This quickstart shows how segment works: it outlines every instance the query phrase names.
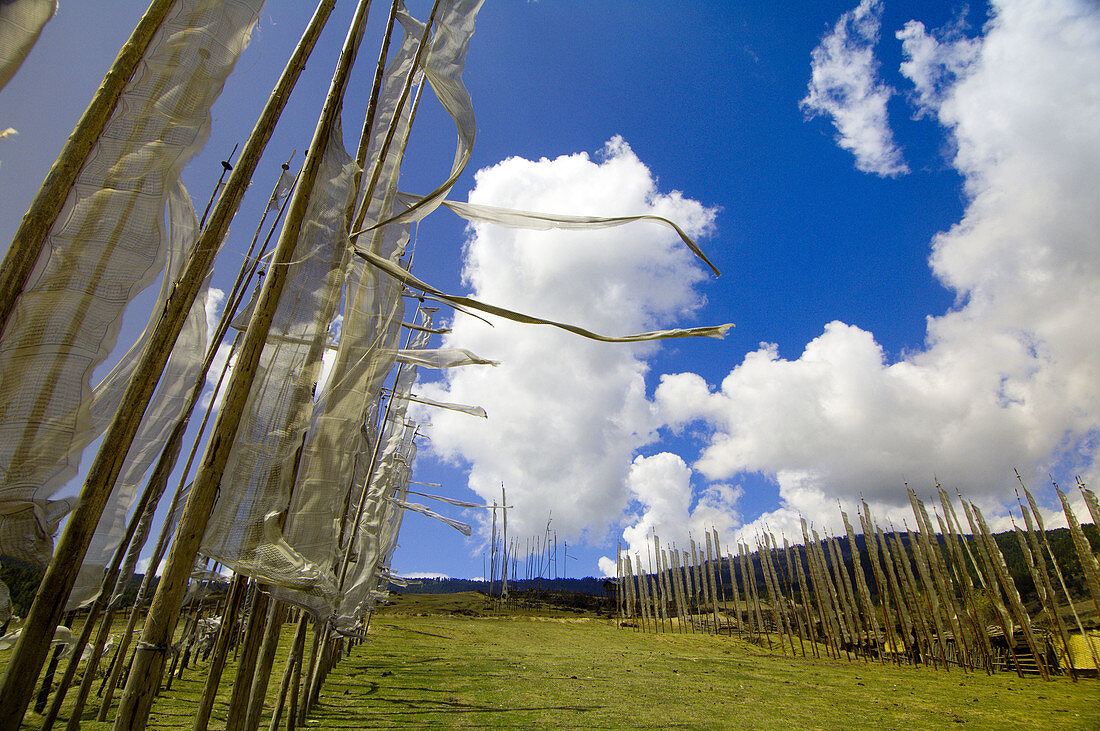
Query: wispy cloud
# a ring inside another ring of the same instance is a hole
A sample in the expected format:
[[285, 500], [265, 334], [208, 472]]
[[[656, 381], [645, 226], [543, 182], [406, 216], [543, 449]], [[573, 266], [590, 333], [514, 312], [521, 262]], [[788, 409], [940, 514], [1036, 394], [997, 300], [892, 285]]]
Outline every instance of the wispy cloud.
[[905, 60], [900, 66], [901, 73], [914, 84], [913, 92], [909, 97], [918, 118], [937, 113], [946, 95], [956, 80], [965, 75], [970, 65], [976, 61], [981, 47], [980, 40], [965, 37], [963, 23], [958, 21], [935, 33], [929, 33], [922, 22], [911, 20], [895, 36], [902, 41], [902, 50]]
[[887, 104], [894, 91], [878, 78], [879, 65], [873, 52], [880, 35], [882, 5], [880, 0], [863, 0], [857, 7], [841, 16], [831, 32], [826, 35], [812, 52], [811, 77], [807, 95], [799, 104], [808, 117], [823, 116], [830, 117], [837, 131], [837, 145], [855, 155], [857, 169], [882, 176], [900, 176], [910, 171], [894, 141], [887, 114]]

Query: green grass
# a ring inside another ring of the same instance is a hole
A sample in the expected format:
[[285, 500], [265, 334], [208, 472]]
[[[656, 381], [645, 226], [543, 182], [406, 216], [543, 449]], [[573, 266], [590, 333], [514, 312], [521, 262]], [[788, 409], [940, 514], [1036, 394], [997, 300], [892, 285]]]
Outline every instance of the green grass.
[[1005, 674], [989, 676], [788, 657], [733, 638], [698, 635], [646, 635], [599, 620], [480, 619], [380, 616], [372, 626], [370, 645], [358, 647], [326, 684], [315, 718], [317, 728], [470, 727], [839, 729], [843, 728], [1021, 728], [1100, 729], [1100, 683], [1092, 679], [1074, 684], [1062, 679], [1046, 683]]
[[[609, 619], [557, 609], [554, 617], [508, 616], [509, 610], [487, 607], [482, 596], [472, 595], [403, 596], [373, 617], [367, 644], [357, 645], [329, 676], [307, 729], [336, 729], [496, 727], [503, 728], [651, 728], [844, 729], [853, 728], [1100, 729], [1100, 681], [1086, 678], [1075, 684], [1062, 677], [1049, 682], [1007, 674], [991, 676], [884, 666], [870, 663], [794, 658], [734, 638], [684, 634], [653, 635], [616, 627]], [[192, 669], [155, 703], [150, 729], [190, 728], [206, 668]], [[235, 665], [228, 663], [210, 728], [222, 728]], [[286, 625], [268, 696], [275, 694], [294, 627]], [[85, 730], [108, 729], [110, 725], [84, 720]], [[36, 728], [39, 722], [29, 713], [26, 728]]]

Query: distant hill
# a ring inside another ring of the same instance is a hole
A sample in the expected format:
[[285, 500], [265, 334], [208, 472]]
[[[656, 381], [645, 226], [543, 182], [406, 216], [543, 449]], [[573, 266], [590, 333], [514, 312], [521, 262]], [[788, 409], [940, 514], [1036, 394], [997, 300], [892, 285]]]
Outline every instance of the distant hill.
[[[509, 581], [510, 590], [521, 591], [529, 589], [565, 593], [579, 593], [603, 597], [607, 595], [604, 584], [608, 579], [599, 577], [587, 577], [575, 579], [534, 580]], [[406, 594], [422, 593], [429, 594], [448, 594], [473, 591], [489, 593], [489, 582], [481, 580], [446, 578], [425, 578], [421, 579], [409, 579], [407, 587], [391, 584], [390, 590]], [[499, 592], [499, 580], [494, 585], [494, 593]]]

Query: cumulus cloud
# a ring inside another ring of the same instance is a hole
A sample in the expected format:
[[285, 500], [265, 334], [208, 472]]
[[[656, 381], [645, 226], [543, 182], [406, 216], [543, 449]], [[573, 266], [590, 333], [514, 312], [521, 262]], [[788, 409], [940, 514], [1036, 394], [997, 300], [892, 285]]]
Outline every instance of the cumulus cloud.
[[[706, 532], [716, 529], [722, 537], [740, 523], [736, 504], [742, 493], [741, 489], [723, 484], [712, 484], [697, 492], [692, 485], [692, 471], [680, 456], [665, 451], [649, 457], [639, 456], [631, 464], [628, 476], [628, 483], [632, 500], [641, 508], [640, 512], [627, 518], [628, 525], [623, 532], [623, 551], [631, 555], [647, 555], [654, 533], [666, 543], [671, 541], [684, 550], [690, 537], [703, 541]], [[598, 568], [607, 576], [616, 576], [616, 561], [610, 557], [601, 557]]]
[[[519, 535], [541, 533], [549, 515], [560, 536], [601, 540], [632, 497], [627, 477], [637, 450], [654, 439], [658, 425], [646, 393], [647, 356], [658, 346], [600, 344], [547, 328], [494, 321], [495, 328], [459, 314], [443, 345], [467, 348], [501, 363], [499, 367], [450, 369], [439, 382], [420, 385], [417, 392], [428, 398], [483, 406], [490, 416], [487, 421], [444, 410], [431, 411], [431, 454], [470, 467], [469, 486], [486, 500], [498, 498], [502, 481], [516, 510], [509, 514], [509, 529]], [[671, 230], [643, 222], [631, 226], [587, 232], [523, 231], [478, 224], [469, 228], [462, 273], [475, 298], [608, 334], [623, 334], [683, 323], [704, 303], [695, 286], [708, 277]], [[534, 161], [514, 157], [478, 172], [470, 202], [534, 211], [606, 216], [654, 213], [678, 222], [692, 235], [700, 236], [712, 228], [714, 211], [675, 192], [660, 192], [651, 173], [621, 138], [613, 138], [595, 159], [584, 153]]]
[[909, 76], [917, 86], [920, 107], [934, 113], [957, 147], [953, 165], [964, 176], [967, 205], [962, 220], [933, 239], [930, 261], [934, 275], [958, 295], [955, 309], [928, 319], [925, 347], [890, 363], [872, 333], [834, 321], [793, 360], [779, 358], [775, 345], [765, 344], [744, 358], [716, 388], [691, 373], [664, 376], [655, 396], [661, 419], [675, 425], [701, 421], [712, 430], [694, 467], [710, 480], [729, 480], [748, 472], [761, 472], [778, 482], [782, 506], [750, 525], [797, 526], [797, 515], [835, 515], [838, 496], [850, 507], [862, 492], [887, 517], [904, 508], [904, 480], [928, 493], [936, 477], [991, 509], [1012, 499], [1014, 465], [1034, 484], [1044, 483], [1048, 472], [1083, 475], [1095, 483], [1100, 439], [1100, 347], [1094, 307], [1100, 296], [1100, 205], [1100, 137], [1094, 123], [1100, 112], [1100, 14], [1093, 5], [1067, 0], [1038, 3], [1004, 0], [997, 2], [980, 41], [941, 40], [910, 23], [903, 34]]
[[829, 117], [836, 128], [838, 145], [855, 156], [857, 170], [890, 177], [906, 174], [909, 170], [895, 141], [888, 121], [887, 104], [894, 91], [878, 77], [879, 64], [875, 56], [874, 48], [879, 39], [882, 11], [882, 0], [863, 0], [857, 7], [841, 16], [834, 27], [812, 52], [811, 77], [807, 95], [799, 104], [808, 117], [822, 116]]

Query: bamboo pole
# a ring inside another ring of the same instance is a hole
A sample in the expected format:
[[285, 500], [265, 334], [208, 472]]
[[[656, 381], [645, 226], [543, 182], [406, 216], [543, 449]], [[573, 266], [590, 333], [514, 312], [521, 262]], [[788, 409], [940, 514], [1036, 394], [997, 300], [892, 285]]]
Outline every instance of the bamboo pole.
[[[207, 374], [215, 356], [221, 339], [228, 328], [241, 296], [246, 277], [250, 278], [258, 260], [248, 263], [260, 230], [258, 226], [256, 233], [229, 296], [229, 301], [208, 347], [206, 355], [180, 415], [167, 439], [152, 473], [133, 512], [102, 582], [99, 595], [88, 610], [87, 629], [95, 621], [110, 599], [120, 578], [120, 569], [144, 515], [151, 516], [163, 494], [170, 472], [174, 468], [191, 415], [205, 385]], [[90, 688], [91, 679], [97, 668], [108, 632], [102, 630], [98, 636], [68, 725], [71, 729], [79, 725], [79, 719]], [[54, 723], [74, 674], [87, 639], [86, 630], [74, 648], [73, 657], [43, 723], [43, 731], [48, 731]], [[115, 610], [111, 607], [103, 623], [108, 629]], [[207, 207], [208, 211], [221, 184], [220, 178]], [[222, 176], [232, 168], [223, 162]], [[270, 206], [270, 202], [260, 223], [261, 228]], [[279, 187], [278, 181], [272, 195], [273, 201]]]
[[507, 599], [508, 595], [508, 563], [509, 559], [507, 529], [507, 515], [508, 505], [506, 501], [505, 487], [503, 481], [501, 485], [502, 525], [502, 543], [504, 547], [503, 556], [502, 584], [501, 591], [502, 599]]
[[[0, 336], [5, 329], [10, 316], [44, 248], [49, 234], [91, 152], [115, 110], [121, 96], [143, 58], [153, 38], [174, 6], [176, 0], [153, 0], [118, 54], [47, 175], [19, 226], [0, 267]], [[18, 710], [17, 702], [4, 704], [12, 711]], [[8, 714], [0, 712], [0, 719], [9, 718]], [[52, 633], [56, 621], [48, 628]]]
[[665, 623], [668, 619], [667, 612], [667, 601], [665, 593], [665, 588], [662, 578], [660, 563], [660, 545], [658, 537], [654, 531], [653, 536], [653, 549], [654, 553], [651, 559], [651, 567], [653, 567], [653, 576], [656, 584], [655, 599], [658, 603], [658, 613], [660, 617], [661, 625], [661, 630], [663, 633]]
[[912, 558], [905, 546], [901, 534], [891, 523], [889, 527], [892, 542], [883, 536], [884, 544], [889, 550], [891, 558], [891, 567], [895, 569], [904, 600], [913, 623], [914, 631], [914, 643], [918, 651], [914, 656], [914, 665], [918, 662], [931, 669], [937, 669], [938, 661], [933, 650], [934, 646], [932, 632], [930, 628], [931, 622], [919, 600], [919, 591], [912, 570]]
[[759, 638], [761, 633], [756, 613], [756, 606], [749, 577], [749, 570], [748, 561], [744, 544], [738, 541], [738, 549], [739, 569], [741, 574], [743, 593], [745, 597], [746, 607], [746, 613], [748, 617], [750, 639]]
[[[110, 631], [115, 609], [112, 604], [103, 615], [91, 655], [85, 665], [85, 671], [66, 728], [71, 731], [77, 731], [80, 726], [81, 715], [93, 682]], [[67, 690], [72, 681], [74, 673], [83, 653], [84, 646], [73, 647], [73, 653], [70, 659], [70, 667], [72, 671], [68, 668], [61, 684], [56, 691], [46, 717], [43, 722], [42, 731], [49, 731], [55, 722]], [[85, 630], [97, 624], [91, 613], [85, 619]], [[86, 639], [86, 632], [82, 630], [81, 636]]]
[[640, 559], [640, 555], [635, 553], [634, 563], [637, 573], [640, 600], [643, 619], [643, 632], [647, 626], [652, 627], [654, 632], [656, 632], [655, 624], [652, 618], [651, 611], [651, 604], [648, 587], [648, 583], [643, 564]]
[[[288, 657], [288, 679], [291, 692], [289, 709], [287, 715], [287, 731], [293, 731], [298, 720], [299, 714], [298, 708], [301, 690], [301, 683], [305, 658], [305, 639], [308, 632], [308, 620], [305, 612], [300, 610], [299, 626], [292, 655]], [[273, 712], [271, 731], [275, 731], [278, 727], [278, 714]], [[280, 699], [286, 696], [284, 690], [280, 695]], [[282, 707], [281, 702], [276, 710], [281, 711]]]
[[858, 610], [854, 605], [850, 581], [850, 577], [846, 571], [837, 541], [834, 537], [826, 533], [825, 544], [828, 548], [831, 561], [831, 568], [826, 561], [826, 570], [831, 572], [835, 578], [835, 584], [837, 588], [838, 607], [845, 620], [850, 635], [856, 648], [856, 656], [862, 656], [866, 659], [861, 638], [863, 629]]
[[1077, 679], [1072, 665], [1069, 642], [1065, 634], [1064, 627], [1057, 615], [1056, 608], [1052, 601], [1053, 590], [1048, 594], [1048, 587], [1039, 571], [1034, 554], [1022, 529], [1017, 525], [1013, 518], [1012, 523], [1019, 547], [1023, 555], [1031, 578], [1040, 598], [1040, 602], [1044, 612], [1048, 615], [1050, 623], [1058, 630], [1067, 663], [1066, 662], [1067, 673], [1074, 683]]
[[1086, 504], [1088, 510], [1095, 526], [1100, 530], [1100, 502], [1095, 493], [1088, 489], [1079, 476], [1076, 476], [1076, 482], [1077, 486]]
[[[70, 517], [55, 549], [55, 555], [63, 558], [52, 562], [41, 583], [27, 620], [27, 627], [9, 663], [0, 697], [22, 699], [27, 696], [26, 679], [36, 676], [47, 648], [49, 637], [70, 591], [79, 566], [138, 427], [142, 415], [170, 353], [169, 345], [178, 336], [197, 293], [210, 269], [215, 255], [292, 87], [335, 1], [321, 0], [321, 5], [264, 110], [238, 161], [206, 227], [201, 234], [173, 293], [154, 327], [148, 346], [124, 394], [115, 417], [102, 440], [100, 450], [89, 471], [78, 506]], [[0, 731], [16, 728], [27, 706], [20, 700], [14, 700], [0, 709]], [[163, 653], [167, 648], [162, 641], [153, 643], [155, 651]]]
[[812, 657], [816, 658], [820, 657], [816, 629], [813, 617], [813, 598], [809, 587], [806, 581], [797, 544], [792, 545], [784, 534], [784, 553], [791, 590], [792, 598], [797, 587], [799, 602], [798, 600], [800, 630], [809, 643]]
[[991, 646], [988, 641], [986, 628], [981, 625], [976, 612], [972, 611], [973, 600], [973, 584], [965, 570], [955, 542], [949, 538], [951, 531], [943, 517], [934, 509], [936, 518], [947, 549], [943, 564], [948, 567], [944, 569], [949, 584], [952, 584], [952, 576], [954, 576], [953, 585], [958, 590], [954, 597], [956, 609], [964, 630], [969, 633], [972, 652], [972, 662], [979, 662], [988, 669], [991, 661]]
[[324, 633], [324, 627], [318, 622], [314, 628], [308, 663], [301, 663], [301, 687], [297, 712], [294, 716], [298, 725], [305, 725], [308, 712], [308, 701], [313, 683], [317, 677]]
[[834, 628], [832, 617], [828, 604], [828, 594], [823, 582], [820, 577], [816, 565], [816, 560], [805, 519], [800, 516], [800, 522], [804, 541], [803, 545], [806, 552], [806, 569], [803, 569], [801, 555], [796, 552], [796, 567], [799, 573], [800, 581], [804, 595], [806, 591], [806, 580], [805, 573], [808, 572], [821, 627], [825, 640], [827, 652], [838, 660], [840, 656], [840, 646]]
[[795, 605], [794, 596], [793, 576], [786, 572], [785, 560], [787, 556], [786, 552], [781, 555], [774, 534], [769, 534], [771, 542], [771, 555], [774, 560], [774, 574], [778, 584], [778, 589], [782, 602], [782, 606], [785, 616], [793, 649], [796, 634], [799, 645], [799, 650], [802, 656], [806, 658], [805, 634], [800, 615]]
[[[435, 0], [424, 29], [413, 63], [403, 84], [401, 93], [395, 108], [394, 117], [390, 122], [369, 182], [363, 197], [364, 202], [352, 227], [356, 229], [362, 224], [370, 201], [379, 182], [384, 161], [388, 154], [396, 132], [396, 122], [408, 98], [417, 70], [422, 64], [423, 55], [427, 49], [429, 37], [441, 0]], [[396, 0], [392, 5], [381, 52], [377, 65], [372, 91], [357, 156], [361, 168], [367, 152], [367, 141], [376, 111], [377, 103], [389, 38], [398, 4]], [[339, 591], [343, 590], [356, 537], [353, 533], [348, 539], [340, 564], [337, 584]], [[316, 686], [313, 693], [307, 693], [303, 699], [303, 713], [308, 711], [319, 692], [319, 685], [311, 673], [320, 671], [318, 666], [313, 668], [307, 680]], [[365, 472], [368, 482], [374, 473], [383, 442], [380, 434]], [[360, 498], [353, 524], [357, 530], [364, 512], [369, 491], [365, 486]], [[393, 401], [392, 397], [387, 405], [382, 424], [383, 432]], [[414, 114], [419, 97], [419, 91], [413, 109]], [[402, 366], [397, 370], [399, 378]], [[324, 631], [327, 636], [328, 629], [327, 625]], [[359, 8], [364, 7], [362, 0]], [[369, 7], [369, 0], [364, 2]]]
[[919, 619], [912, 607], [912, 602], [905, 581], [904, 574], [896, 568], [897, 563], [882, 529], [876, 523], [875, 530], [878, 547], [882, 555], [882, 564], [887, 581], [895, 600], [895, 606], [901, 619], [902, 631], [904, 639], [906, 658], [916, 666], [920, 652], [922, 633], [918, 626]]
[[[933, 576], [938, 584], [948, 610], [948, 619], [956, 636], [956, 649], [961, 646], [964, 653], [964, 662], [960, 660], [960, 665], [974, 669], [976, 656], [980, 655], [979, 642], [968, 623], [961, 620], [967, 616], [959, 597], [959, 586], [952, 582], [942, 550], [923, 501], [917, 499], [916, 504], [919, 510], [918, 521], [923, 524], [929, 537], [926, 541], [928, 545], [927, 551], [935, 559], [929, 563]], [[946, 541], [946, 531], [942, 531], [943, 523], [940, 519], [942, 535]]]
[[[68, 690], [74, 678], [84, 650], [101, 614], [110, 602], [129, 540], [140, 518], [140, 513], [149, 496], [146, 490], [141, 503], [128, 522], [125, 536], [113, 555], [111, 563], [105, 572], [99, 593], [89, 608], [80, 634], [73, 646], [70, 658], [43, 721], [42, 731], [49, 731], [55, 722]], [[107, 635], [110, 629], [110, 620], [114, 612], [111, 608], [105, 617], [93, 647], [92, 656], [86, 665], [85, 680], [90, 678], [98, 664]], [[87, 695], [89, 682], [82, 682], [79, 695], [74, 707], [73, 717], [78, 719]]]
[[[769, 596], [769, 601], [781, 650], [785, 655], [787, 651], [784, 639], [786, 627], [779, 609], [780, 602], [778, 592], [771, 569], [770, 556], [762, 542], [767, 538], [758, 537], [757, 546], [757, 552], [761, 565], [765, 586]], [[792, 643], [791, 650], [791, 656], [795, 655]]]
[[691, 562], [691, 555], [685, 551], [680, 551], [680, 560], [683, 570], [680, 576], [680, 584], [683, 588], [684, 596], [684, 606], [687, 613], [687, 623], [691, 628], [691, 633], [694, 634], [699, 631], [695, 626], [695, 613], [692, 607]]
[[706, 583], [702, 580], [703, 572], [702, 565], [696, 543], [693, 539], [690, 539], [693, 569], [697, 597], [696, 605], [700, 613], [700, 621], [703, 622], [703, 608], [707, 604]]
[[687, 622], [688, 626], [686, 631], [693, 634], [696, 632], [686, 585], [687, 561], [687, 555], [681, 550], [677, 549], [674, 554], [675, 556], [675, 580], [678, 585], [681, 598], [682, 610], [681, 623]]
[[757, 622], [758, 632], [762, 632], [770, 650], [771, 644], [770, 633], [764, 620], [760, 606], [760, 597], [755, 576], [756, 572], [747, 545], [743, 544], [746, 561], [748, 565], [748, 575], [749, 585], [751, 589]]
[[[88, 632], [109, 601], [119, 580], [120, 569], [144, 514], [152, 512], [162, 496], [169, 472], [179, 452], [180, 442], [192, 407], [205, 381], [206, 365], [198, 376], [198, 382], [190, 394], [191, 402], [177, 422], [135, 507], [101, 583], [100, 593], [89, 608], [85, 628], [73, 650], [71, 660], [44, 721], [42, 731], [50, 731], [74, 676], [88, 637]], [[70, 728], [78, 727], [81, 713], [90, 689], [91, 679], [97, 669], [108, 631], [101, 630], [93, 646], [92, 656], [87, 664], [84, 678], [68, 724]], [[114, 607], [110, 607], [103, 623], [108, 630], [115, 611]], [[220, 178], [207, 206], [208, 211], [222, 182]], [[223, 161], [222, 177], [230, 167]]]
[[[694, 574], [693, 560], [692, 555], [686, 548], [683, 552], [684, 574], [684, 581], [689, 613], [691, 616], [692, 633], [700, 631], [696, 626], [695, 614], [698, 610], [697, 589], [693, 580]], [[691, 542], [689, 533], [689, 546]]]
[[669, 622], [669, 632], [679, 632], [678, 621], [674, 622], [674, 615], [679, 615], [679, 606], [675, 583], [671, 572], [670, 549], [662, 548], [657, 556], [657, 572], [663, 593], [663, 597]]
[[[35, 712], [41, 713], [45, 710], [57, 666], [65, 649], [64, 645], [59, 644], [54, 651], [42, 680], [35, 702]], [[75, 611], [70, 611], [65, 614], [60, 625], [71, 629], [75, 616]], [[33, 689], [33, 681], [37, 679], [37, 675], [32, 680], [31, 689]]]
[[922, 593], [927, 607], [927, 614], [932, 620], [940, 655], [945, 671], [950, 671], [950, 665], [947, 657], [946, 634], [943, 623], [943, 614], [942, 605], [935, 582], [931, 575], [929, 564], [930, 559], [926, 555], [920, 538], [908, 527], [907, 523], [903, 523], [907, 531], [914, 563], [921, 580]]
[[[795, 612], [800, 634], [800, 642], [810, 642], [811, 657], [819, 658], [819, 651], [815, 637], [813, 636], [810, 611], [810, 603], [811, 599], [806, 589], [804, 578], [801, 575], [801, 563], [799, 562], [797, 574], [792, 556], [792, 547], [784, 534], [784, 557], [787, 569], [787, 579], [792, 600], [794, 596], [795, 581], [799, 581], [799, 601]], [[803, 656], [805, 654], [803, 644]]]
[[658, 583], [652, 572], [653, 564], [651, 560], [649, 564], [651, 571], [646, 574], [647, 591], [652, 602], [652, 615], [654, 626], [654, 633], [663, 633], [664, 629], [664, 621], [663, 621], [660, 607]]
[[817, 570], [825, 589], [825, 596], [831, 610], [831, 616], [834, 620], [833, 625], [839, 644], [838, 651], [842, 648], [847, 659], [851, 662], [851, 648], [855, 643], [857, 638], [851, 627], [850, 618], [844, 608], [842, 601], [841, 594], [826, 557], [825, 550], [829, 545], [826, 540], [822, 540], [816, 530], [811, 529], [813, 537], [811, 549], [816, 558]]
[[[777, 556], [778, 552], [775, 548], [774, 536], [768, 532], [764, 532], [763, 536], [766, 552], [767, 567], [772, 579], [772, 583], [775, 590], [776, 601], [778, 605], [778, 612], [791, 649], [792, 656], [796, 656], [794, 623], [790, 615], [785, 590], [780, 580], [781, 570], [781, 564]], [[802, 650], [804, 657], [805, 653], [803, 645]]]
[[[270, 731], [278, 731], [287, 695], [293, 681], [295, 698], [292, 703], [292, 710], [289, 715], [291, 724], [293, 724], [294, 716], [293, 702], [296, 702], [297, 683], [294, 679], [295, 668], [300, 666], [308, 623], [307, 613], [300, 609], [294, 639], [290, 650], [288, 654], [284, 671], [273, 709], [269, 727]], [[258, 717], [255, 721], [258, 725]]]
[[634, 577], [631, 559], [628, 553], [623, 556], [624, 577], [626, 593], [626, 612], [630, 619], [634, 629], [638, 631], [638, 619], [635, 611], [634, 588]]

